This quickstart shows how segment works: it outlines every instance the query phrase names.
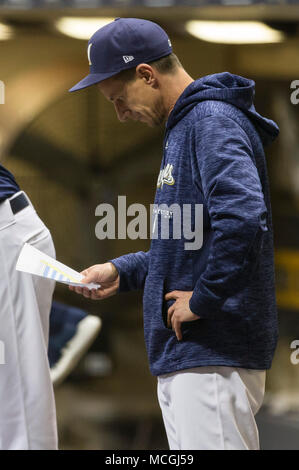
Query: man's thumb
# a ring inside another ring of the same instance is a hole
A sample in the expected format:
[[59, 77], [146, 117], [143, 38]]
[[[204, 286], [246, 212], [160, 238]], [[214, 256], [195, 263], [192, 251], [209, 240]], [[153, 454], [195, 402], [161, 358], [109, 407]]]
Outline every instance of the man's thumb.
[[90, 283], [95, 282], [96, 274], [93, 272], [87, 272], [85, 271], [81, 273], [84, 277], [83, 277], [81, 282], [84, 283]]

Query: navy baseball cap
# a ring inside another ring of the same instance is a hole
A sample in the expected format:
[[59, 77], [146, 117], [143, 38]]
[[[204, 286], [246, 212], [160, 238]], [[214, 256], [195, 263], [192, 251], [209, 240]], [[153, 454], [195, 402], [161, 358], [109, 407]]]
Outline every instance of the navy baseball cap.
[[165, 31], [157, 24], [151, 21], [137, 18], [116, 18], [115, 20], [97, 30], [93, 35], [88, 42], [87, 53], [90, 69], [90, 73], [68, 91], [72, 92], [82, 89], [100, 82], [119, 73], [123, 70], [135, 67], [140, 63], [153, 61], [172, 53], [172, 46], [169, 38]]

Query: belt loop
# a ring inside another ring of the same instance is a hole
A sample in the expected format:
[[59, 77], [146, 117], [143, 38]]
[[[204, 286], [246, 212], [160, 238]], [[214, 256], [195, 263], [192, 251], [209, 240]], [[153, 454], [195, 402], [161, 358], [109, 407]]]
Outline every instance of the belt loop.
[[28, 206], [29, 206], [29, 202], [26, 197], [23, 191], [20, 194], [15, 197], [10, 198], [9, 201], [11, 208], [12, 211], [14, 215], [16, 214]]

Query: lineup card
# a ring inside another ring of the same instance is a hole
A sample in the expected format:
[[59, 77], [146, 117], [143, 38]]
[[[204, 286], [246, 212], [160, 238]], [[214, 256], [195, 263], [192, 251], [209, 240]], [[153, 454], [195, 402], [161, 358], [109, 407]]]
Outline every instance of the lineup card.
[[84, 277], [83, 275], [37, 249], [26, 242], [22, 249], [17, 262], [16, 270], [36, 275], [54, 280], [66, 284], [79, 287], [86, 287], [89, 289], [96, 289], [100, 287], [100, 284], [89, 283], [85, 284], [80, 282]]

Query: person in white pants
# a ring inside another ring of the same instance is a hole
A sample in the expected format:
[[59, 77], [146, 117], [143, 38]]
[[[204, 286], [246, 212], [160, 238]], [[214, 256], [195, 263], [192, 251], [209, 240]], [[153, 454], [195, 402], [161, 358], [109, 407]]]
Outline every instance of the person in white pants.
[[264, 394], [266, 372], [241, 368], [211, 366], [207, 367], [197, 367], [159, 376], [157, 384], [158, 399], [161, 410], [170, 450], [259, 450], [259, 438], [258, 431], [254, 417], [262, 405]]
[[49, 316], [55, 282], [44, 278], [17, 271], [16, 265], [19, 254], [26, 241], [51, 257], [55, 257], [55, 248], [49, 231], [37, 214], [28, 197], [23, 191], [19, 191], [0, 203], [0, 325], [0, 340], [5, 354], [0, 363], [0, 450], [52, 450], [57, 449], [57, 432], [55, 403], [47, 356], [49, 321]]

